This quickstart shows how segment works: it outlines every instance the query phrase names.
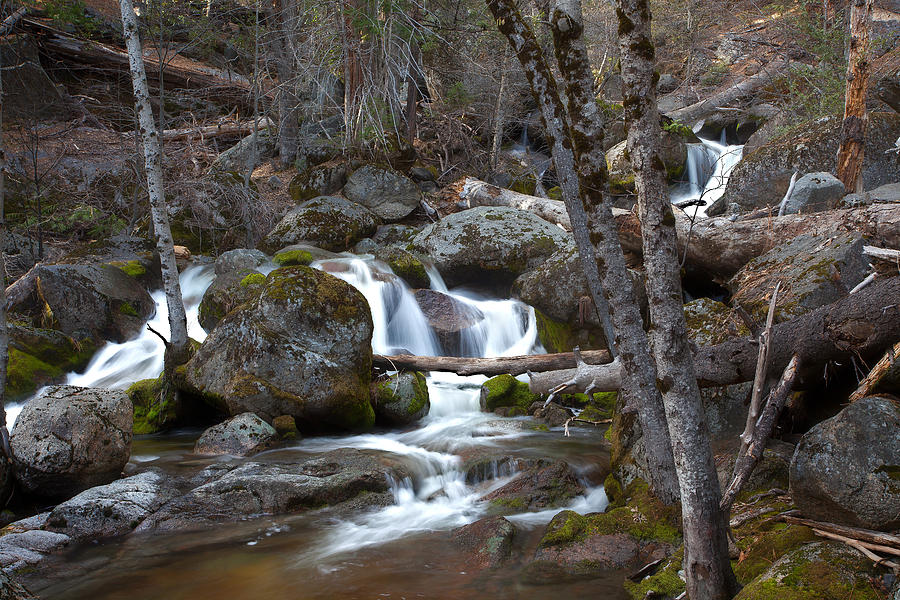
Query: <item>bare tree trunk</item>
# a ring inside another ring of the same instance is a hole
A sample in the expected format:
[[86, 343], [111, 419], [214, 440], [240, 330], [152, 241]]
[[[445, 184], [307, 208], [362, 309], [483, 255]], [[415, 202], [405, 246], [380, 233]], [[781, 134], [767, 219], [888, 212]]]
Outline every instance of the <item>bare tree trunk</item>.
[[676, 254], [676, 231], [663, 162], [659, 154], [661, 135], [656, 97], [655, 51], [651, 36], [650, 6], [648, 0], [616, 0], [617, 9], [628, 151], [634, 173], [643, 245], [651, 323], [650, 334], [657, 371], [656, 385], [661, 388], [679, 481], [685, 549], [684, 570], [688, 595], [699, 600], [728, 600], [738, 591], [738, 585], [729, 561], [726, 521], [719, 507], [721, 498], [706, 420], [695, 375], [684, 314], [679, 260]]
[[5, 201], [5, 185], [6, 149], [3, 137], [3, 86], [2, 77], [3, 65], [0, 63], [0, 449], [3, 453], [2, 459], [7, 461], [7, 467], [4, 472], [9, 470], [10, 466], [8, 461], [11, 459], [5, 409], [9, 337], [7, 325], [6, 298], [5, 244], [6, 240]]
[[504, 51], [504, 57], [501, 65], [500, 84], [494, 114], [494, 128], [490, 158], [490, 165], [492, 170], [496, 169], [498, 161], [502, 138], [505, 116], [503, 108], [503, 102], [508, 78], [507, 74], [508, 68], [509, 46], [507, 45]]
[[[590, 181], [584, 177], [597, 173], [588, 168], [578, 174], [572, 149], [573, 137], [568, 118], [578, 118], [580, 132], [592, 130], [594, 123], [585, 114], [569, 115], [560, 99], [556, 83], [533, 33], [512, 0], [488, 0], [487, 4], [522, 65], [541, 112], [573, 230], [574, 236], [590, 291], [602, 323], [612, 317], [612, 327], [604, 326], [608, 333], [615, 330], [615, 348], [622, 356], [626, 381], [621, 394], [624, 410], [636, 412], [645, 440], [647, 476], [652, 487], [662, 501], [672, 503], [677, 497], [677, 485], [674, 475], [674, 466], [659, 394], [654, 385], [655, 374], [639, 312], [608, 202], [603, 198], [605, 161], [602, 150], [591, 150], [584, 144], [579, 155], [599, 157], [599, 180]], [[580, 87], [586, 59], [575, 51], [560, 65], [567, 78], [567, 88]], [[581, 38], [580, 4], [578, 7], [578, 33], [572, 37]], [[592, 210], [587, 212], [581, 197], [582, 191]], [[595, 138], [597, 148], [602, 148], [602, 136]], [[608, 297], [612, 311], [605, 305]], [[570, 107], [578, 103], [569, 99]]]
[[275, 0], [274, 5], [276, 33], [273, 43], [276, 57], [276, 66], [279, 82], [278, 90], [279, 134], [279, 160], [283, 166], [288, 166], [296, 160], [299, 142], [299, 100], [295, 92], [296, 82], [295, 56], [293, 50], [293, 41], [297, 25], [297, 13], [296, 0]]
[[841, 141], [837, 156], [837, 176], [843, 183], [847, 192], [863, 193], [861, 173], [864, 157], [864, 144], [868, 119], [865, 105], [869, 71], [868, 47], [869, 43], [869, 26], [871, 22], [874, 0], [853, 0], [851, 7], [850, 24], [850, 46], [849, 51], [844, 116], [842, 127]]
[[189, 346], [185, 311], [175, 259], [174, 246], [166, 208], [162, 170], [162, 160], [157, 131], [150, 103], [150, 95], [145, 71], [137, 21], [131, 0], [120, 0], [123, 29], [130, 62], [135, 101], [139, 118], [144, 149], [145, 165], [153, 228], [157, 241], [157, 249], [160, 256], [163, 284], [169, 313], [170, 339], [166, 348], [166, 359], [167, 371], [186, 360]]

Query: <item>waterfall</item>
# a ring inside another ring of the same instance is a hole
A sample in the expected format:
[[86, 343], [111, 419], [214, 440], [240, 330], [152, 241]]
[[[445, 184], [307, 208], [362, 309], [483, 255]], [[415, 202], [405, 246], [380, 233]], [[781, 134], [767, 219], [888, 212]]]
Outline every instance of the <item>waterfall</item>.
[[741, 159], [743, 150], [743, 145], [727, 145], [724, 129], [719, 141], [701, 139], [701, 143], [689, 144], [685, 166], [686, 181], [674, 187], [671, 194], [672, 203], [701, 199], [706, 202], [704, 206], [692, 206], [686, 209], [686, 213], [690, 216], [706, 217], [706, 209], [723, 195], [731, 172]]

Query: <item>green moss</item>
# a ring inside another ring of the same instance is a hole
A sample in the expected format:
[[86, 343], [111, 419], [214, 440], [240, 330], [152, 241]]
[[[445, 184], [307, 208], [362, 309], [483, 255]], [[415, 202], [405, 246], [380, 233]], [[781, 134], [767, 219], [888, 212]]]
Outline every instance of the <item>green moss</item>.
[[810, 528], [797, 525], [789, 525], [782, 523], [772, 524], [768, 522], [763, 530], [739, 533], [742, 557], [735, 566], [734, 571], [739, 583], [745, 585], [770, 568], [774, 562], [790, 551], [816, 539], [816, 537]]
[[58, 367], [49, 364], [30, 354], [20, 351], [15, 348], [9, 348], [9, 354], [7, 372], [6, 393], [8, 398], [13, 399], [19, 398], [35, 391], [39, 382], [46, 382], [62, 376], [64, 372]]
[[530, 429], [534, 431], [545, 432], [549, 432], [550, 430], [549, 426], [547, 424], [541, 423], [537, 423], [539, 424], [534, 424], [530, 426]]
[[119, 312], [128, 316], [138, 318], [139, 315], [135, 308], [127, 301], [123, 301], [119, 307]]
[[526, 410], [534, 402], [540, 399], [540, 395], [530, 392], [528, 385], [507, 374], [488, 379], [482, 386], [481, 403], [482, 410], [491, 412], [500, 407], [516, 407]]
[[550, 199], [559, 201], [562, 200], [562, 192], [560, 186], [555, 186], [547, 190], [547, 197]]
[[536, 322], [539, 340], [549, 353], [570, 352], [576, 345], [573, 329], [570, 325], [556, 321], [545, 315], [540, 311], [535, 309]]
[[587, 406], [578, 416], [578, 418], [590, 421], [598, 422], [609, 418], [611, 413], [607, 411], [603, 411], [593, 406]]
[[266, 280], [266, 276], [260, 273], [251, 273], [244, 277], [240, 282], [240, 286], [245, 287], [264, 284]]
[[289, 250], [276, 253], [273, 258], [273, 262], [282, 267], [286, 266], [309, 265], [314, 259], [311, 253], [305, 250], [296, 249], [294, 250]]
[[512, 498], [496, 498], [491, 500], [489, 504], [496, 509], [503, 509], [498, 512], [519, 512], [523, 511], [527, 508], [527, 504], [523, 498], [514, 497]]
[[674, 598], [679, 596], [685, 589], [685, 583], [677, 573], [681, 570], [684, 557], [684, 550], [683, 546], [669, 557], [661, 568], [654, 574], [645, 578], [637, 583], [632, 582], [626, 578], [624, 585], [626, 592], [635, 600], [643, 600], [649, 597], [663, 597]]
[[132, 260], [125, 262], [117, 262], [109, 263], [120, 269], [127, 275], [136, 279], [140, 279], [147, 274], [147, 270], [141, 262], [137, 260]]
[[397, 247], [384, 252], [377, 253], [377, 257], [387, 263], [390, 268], [397, 276], [401, 278], [412, 288], [417, 289], [430, 287], [430, 279], [424, 264], [414, 255]]
[[156, 378], [141, 380], [131, 385], [126, 392], [133, 404], [133, 434], [138, 435], [155, 433], [171, 427], [176, 422], [176, 403], [174, 391], [165, 386], [163, 374]]

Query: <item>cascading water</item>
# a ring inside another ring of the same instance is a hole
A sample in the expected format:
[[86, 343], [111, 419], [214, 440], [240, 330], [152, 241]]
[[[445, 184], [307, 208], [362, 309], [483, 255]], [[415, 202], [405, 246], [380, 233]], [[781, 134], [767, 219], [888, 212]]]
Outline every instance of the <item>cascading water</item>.
[[686, 213], [690, 216], [705, 217], [707, 208], [724, 194], [729, 176], [742, 157], [743, 145], [728, 145], [725, 138], [725, 129], [719, 141], [701, 139], [701, 144], [689, 144], [685, 170], [687, 181], [675, 187], [671, 194], [673, 204], [693, 200], [702, 200], [706, 203], [702, 206], [691, 206], [686, 209]]

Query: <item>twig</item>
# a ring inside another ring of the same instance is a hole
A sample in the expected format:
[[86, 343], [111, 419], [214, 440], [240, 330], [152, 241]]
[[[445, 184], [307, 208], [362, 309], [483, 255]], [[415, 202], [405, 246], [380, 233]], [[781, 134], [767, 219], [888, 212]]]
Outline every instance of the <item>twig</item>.
[[885, 566], [890, 568], [895, 571], [900, 570], [900, 564], [884, 557], [879, 556], [872, 551], [874, 550], [892, 554], [900, 554], [896, 549], [864, 542], [836, 534], [813, 528], [813, 532], [821, 537], [842, 542], [858, 550], [878, 566]]
[[5, 19], [0, 24], [0, 35], [6, 35], [25, 14], [26, 12], [26, 7], [20, 7], [19, 9]]
[[874, 281], [877, 275], [877, 272], [872, 272], [863, 280], [852, 289], [849, 292], [850, 295], [862, 289]]
[[169, 343], [166, 339], [161, 333], [156, 330], [148, 323], [146, 327], [152, 333], [159, 337], [162, 341], [166, 348], [168, 348], [169, 344]]
[[751, 510], [735, 517], [729, 522], [729, 526], [731, 529], [735, 529], [752, 520], [768, 513], [774, 512], [778, 509], [771, 507], [762, 507], [762, 508]]

